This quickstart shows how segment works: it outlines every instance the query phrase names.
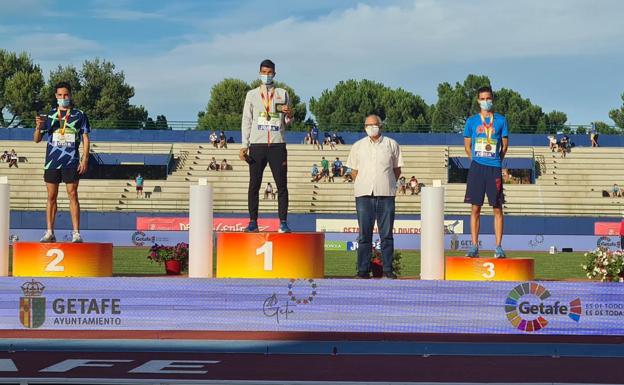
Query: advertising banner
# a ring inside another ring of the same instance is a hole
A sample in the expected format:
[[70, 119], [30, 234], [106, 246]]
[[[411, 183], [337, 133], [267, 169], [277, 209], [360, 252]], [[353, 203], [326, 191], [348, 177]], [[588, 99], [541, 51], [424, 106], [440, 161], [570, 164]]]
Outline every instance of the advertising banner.
[[594, 235], [607, 236], [619, 236], [620, 232], [621, 222], [594, 222]]
[[[348, 233], [358, 233], [359, 231], [358, 223], [356, 219], [320, 219], [316, 219], [316, 231], [323, 232]], [[420, 234], [421, 226], [421, 220], [395, 220], [393, 232], [395, 235], [404, 234]], [[444, 220], [445, 233], [450, 234], [459, 234], [463, 233], [463, 220]], [[376, 225], [373, 232], [378, 233]]]
[[[136, 231], [189, 231], [189, 217], [136, 217]], [[213, 220], [214, 231], [229, 232], [236, 232], [243, 231], [248, 223], [248, 218], [225, 218], [215, 217]], [[259, 231], [278, 231], [279, 225], [279, 219], [275, 218], [259, 218], [258, 223]]]

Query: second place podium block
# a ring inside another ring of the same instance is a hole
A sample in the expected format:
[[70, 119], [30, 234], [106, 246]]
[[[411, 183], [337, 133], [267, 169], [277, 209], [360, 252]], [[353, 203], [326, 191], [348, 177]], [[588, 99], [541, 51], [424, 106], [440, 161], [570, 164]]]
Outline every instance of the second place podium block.
[[217, 234], [217, 278], [324, 278], [324, 233], [254, 233], [225, 232]]

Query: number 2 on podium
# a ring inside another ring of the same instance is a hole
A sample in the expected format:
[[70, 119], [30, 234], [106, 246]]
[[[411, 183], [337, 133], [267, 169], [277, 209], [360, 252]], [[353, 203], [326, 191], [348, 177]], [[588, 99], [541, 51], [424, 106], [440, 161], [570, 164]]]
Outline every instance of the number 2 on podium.
[[64, 272], [64, 266], [60, 265], [64, 258], [64, 252], [59, 249], [51, 249], [47, 252], [46, 256], [50, 257], [55, 256], [55, 258], [46, 266], [45, 271], [50, 272]]
[[273, 242], [269, 241], [267, 241], [260, 247], [256, 249], [256, 255], [264, 254], [264, 270], [267, 271], [272, 271]]

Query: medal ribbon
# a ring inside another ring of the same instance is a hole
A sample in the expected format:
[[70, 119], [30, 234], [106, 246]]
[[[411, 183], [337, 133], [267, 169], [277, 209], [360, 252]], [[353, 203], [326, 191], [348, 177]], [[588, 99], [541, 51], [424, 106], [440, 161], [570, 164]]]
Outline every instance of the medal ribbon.
[[62, 116], [60, 108], [58, 111], [59, 124], [60, 126], [60, 122], [63, 121], [60, 134], [63, 135], [64, 135], [67, 123], [70, 117], [71, 108], [67, 110], [64, 119]]
[[261, 89], [261, 98], [265, 109], [267, 122], [269, 122], [269, 128], [267, 131], [267, 144], [270, 145], [270, 119], [271, 121], [270, 111], [275, 91], [274, 87], [271, 92], [272, 93], [269, 93], [267, 88], [267, 94], [266, 98], [264, 94]]
[[487, 141], [488, 144], [491, 144], [491, 138], [494, 130], [493, 127], [494, 121], [494, 117], [492, 114], [490, 118], [490, 124], [486, 123], [485, 117], [481, 114], [480, 113], [481, 122], [482, 120], [482, 125], [486, 131]]

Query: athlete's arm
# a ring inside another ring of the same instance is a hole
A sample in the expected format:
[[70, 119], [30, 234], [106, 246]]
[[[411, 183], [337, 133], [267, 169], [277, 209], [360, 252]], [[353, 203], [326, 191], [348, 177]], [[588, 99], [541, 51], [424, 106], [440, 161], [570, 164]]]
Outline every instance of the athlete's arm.
[[88, 168], [88, 164], [90, 149], [90, 142], [88, 134], [84, 133], [82, 136], [83, 150], [83, 154], [78, 169], [78, 173], [82, 175], [83, 174], [87, 172]]
[[508, 137], [503, 137], [502, 140], [502, 144], [500, 154], [501, 161], [505, 156], [508, 150]]
[[467, 155], [470, 160], [471, 160], [472, 156], [472, 150], [471, 143], [472, 141], [470, 137], [464, 137], [464, 148]]
[[44, 128], [44, 119], [41, 117], [37, 115], [35, 118], [36, 126], [33, 135], [33, 140], [35, 143], [39, 143], [42, 139], [43, 135], [42, 129]]

